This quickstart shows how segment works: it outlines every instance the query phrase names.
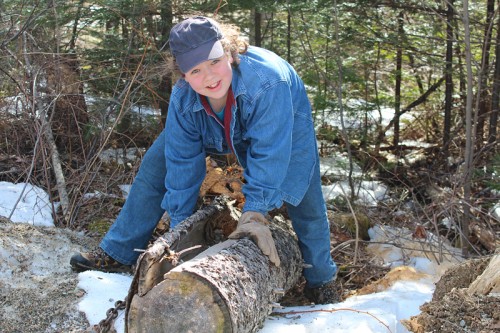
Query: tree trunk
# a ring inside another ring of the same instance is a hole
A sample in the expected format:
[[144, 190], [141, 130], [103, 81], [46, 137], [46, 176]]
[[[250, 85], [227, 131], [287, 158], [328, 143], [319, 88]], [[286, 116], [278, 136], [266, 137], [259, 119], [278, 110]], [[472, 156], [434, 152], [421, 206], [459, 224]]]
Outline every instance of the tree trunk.
[[[344, 192], [344, 196], [349, 204], [349, 200], [354, 200], [355, 194], [356, 192], [352, 175], [353, 175], [353, 159], [351, 145], [344, 121], [344, 110], [342, 100], [343, 93], [342, 91], [344, 74], [343, 73], [343, 66], [341, 54], [339, 22], [338, 17], [338, 10], [336, 6], [333, 11], [334, 15], [334, 22], [335, 46], [336, 54], [338, 59], [337, 64], [337, 80], [338, 82], [336, 91], [338, 104], [340, 113], [341, 133], [343, 139], [345, 143], [349, 161], [349, 165], [348, 180], [350, 191], [350, 199]], [[355, 259], [357, 256], [357, 251], [355, 254]], [[356, 251], [357, 249], [357, 241], [356, 243]]]
[[[404, 34], [403, 21], [404, 16], [402, 10], [398, 17], [398, 38], [399, 43], [397, 47], [396, 64], [396, 75], [395, 98], [395, 106], [394, 127], [393, 145], [397, 150], [398, 144], [399, 146], [400, 126], [399, 121], [400, 117], [401, 97], [402, 66], [402, 46], [404, 38], [403, 39]], [[399, 154], [399, 151], [396, 153]]]
[[487, 101], [488, 95], [488, 89], [487, 85], [488, 81], [490, 51], [494, 11], [495, 0], [487, 0], [487, 9], [484, 33], [483, 52], [482, 56], [481, 73], [479, 83], [479, 90], [478, 95], [479, 97], [477, 114], [476, 137], [475, 135], [476, 145], [476, 149], [478, 153], [483, 146], [485, 121], [488, 110], [488, 105]]
[[[460, 98], [460, 103], [462, 107], [461, 109], [465, 109], [467, 102], [467, 77], [466, 70], [464, 60], [465, 51], [462, 51], [461, 44], [463, 43], [455, 43], [455, 56], [457, 64], [459, 81], [459, 89], [458, 87]], [[460, 35], [457, 19], [454, 22], [455, 40], [460, 40], [464, 37]], [[465, 123], [465, 112], [461, 112], [460, 117], [463, 123]]]
[[66, 226], [69, 226], [71, 220], [70, 213], [70, 199], [67, 190], [66, 184], [59, 152], [56, 145], [50, 123], [47, 122], [45, 118], [45, 112], [42, 112], [42, 117], [43, 130], [45, 138], [49, 146], [50, 151], [51, 155], [52, 165], [59, 195], [59, 199], [63, 215], [64, 222]]
[[445, 155], [448, 155], [448, 145], [450, 140], [451, 126], [451, 113], [453, 102], [453, 77], [452, 73], [453, 67], [453, 33], [454, 7], [454, 0], [450, 0], [447, 4], [446, 36], [447, 36], [446, 60], [445, 77], [445, 98], [444, 117], [443, 140], [443, 151]]
[[491, 105], [491, 111], [489, 123], [488, 144], [494, 144], [497, 139], [497, 130], [499, 109], [500, 93], [500, 16], [497, 20], [497, 30], [495, 50], [495, 64], [494, 77], [492, 98]]
[[463, 6], [464, 10], [463, 17], [465, 48], [467, 76], [466, 116], [466, 146], [464, 155], [465, 163], [463, 174], [463, 206], [464, 214], [461, 223], [461, 239], [462, 255], [467, 258], [468, 255], [469, 237], [469, 226], [471, 218], [471, 188], [473, 164], [474, 146], [472, 115], [473, 111], [472, 104], [473, 97], [472, 56], [470, 38], [469, 13], [469, 5], [467, 0], [465, 0]]
[[[169, 48], [168, 43], [169, 33], [172, 27], [173, 23], [172, 24], [173, 18], [172, 5], [171, 1], [161, 0], [161, 6], [160, 13], [161, 21], [159, 29], [159, 33], [161, 37], [157, 46], [161, 51], [165, 51]], [[162, 76], [159, 88], [158, 89], [159, 101], [159, 105], [161, 113], [161, 121], [163, 128], [165, 125], [168, 112], [169, 101], [172, 90], [172, 77], [171, 72]]]
[[[430, 95], [437, 90], [445, 79], [446, 78], [442, 77], [430, 87], [426, 92], [400, 111], [398, 115], [399, 115], [398, 119], [402, 115], [411, 110], [417, 106], [425, 102]], [[375, 151], [378, 152], [380, 149], [380, 145], [384, 140], [386, 132], [393, 126], [395, 122], [396, 116], [389, 121], [389, 122], [386, 126], [382, 128], [379, 123], [379, 125], [377, 140], [376, 139], [378, 147]], [[380, 110], [379, 113], [380, 115]], [[395, 148], [397, 147], [392, 147]]]
[[291, 13], [289, 9], [287, 12], [287, 62], [291, 64], [292, 64], [291, 53]]
[[[153, 244], [138, 260], [138, 266], [128, 298], [128, 308], [126, 314], [127, 332], [138, 332], [255, 332], [271, 312], [273, 304], [279, 300], [284, 292], [292, 288], [297, 282], [302, 272], [302, 259], [296, 238], [290, 225], [281, 217], [275, 218], [270, 226], [282, 262], [280, 267], [275, 267], [253, 242], [247, 239], [235, 240], [227, 240], [207, 248], [217, 238], [224, 240], [237, 224], [237, 217], [234, 210], [226, 203], [219, 202], [196, 213]], [[184, 255], [193, 257], [194, 251], [184, 254], [181, 250], [193, 248], [193, 245], [201, 245], [200, 249], [208, 248], [194, 258], [176, 267], [175, 263]], [[180, 252], [176, 253], [170, 250], [174, 247], [179, 248]]]
[[254, 43], [253, 45], [260, 47], [262, 42], [262, 13], [257, 9], [255, 9], [254, 12]]
[[78, 27], [80, 22], [82, 9], [84, 4], [84, 0], [79, 0], [77, 11], [75, 15], [74, 22], [72, 28], [71, 38], [68, 44], [69, 44], [69, 49], [74, 52], [76, 48], [76, 44], [78, 36], [79, 31]]

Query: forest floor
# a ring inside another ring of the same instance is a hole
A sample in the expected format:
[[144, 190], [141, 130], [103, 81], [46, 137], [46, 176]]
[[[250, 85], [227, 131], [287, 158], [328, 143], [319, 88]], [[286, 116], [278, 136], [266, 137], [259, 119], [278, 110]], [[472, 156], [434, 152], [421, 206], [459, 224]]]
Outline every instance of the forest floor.
[[[85, 293], [77, 287], [78, 275], [70, 270], [69, 259], [72, 253], [95, 247], [98, 243], [99, 237], [82, 232], [73, 231], [66, 228], [37, 227], [26, 224], [14, 223], [2, 218], [0, 224], [0, 303], [2, 310], [0, 321], [0, 331], [4, 333], [67, 332], [80, 333], [92, 331], [84, 314], [78, 310], [78, 304]], [[433, 300], [421, 307], [421, 315], [407, 324], [417, 332], [497, 332], [500, 327], [500, 297], [470, 296], [462, 290], [483, 271], [488, 261], [488, 257], [481, 259], [468, 261], [450, 274], [445, 274], [437, 286]], [[353, 249], [348, 247], [336, 252], [335, 259], [340, 268], [339, 287], [345, 296], [384, 277], [390, 269], [379, 263], [360, 246], [356, 265], [352, 264]], [[288, 306], [309, 304], [302, 295], [303, 280], [285, 295], [282, 304]], [[337, 228], [332, 234], [332, 247], [337, 247], [339, 242], [345, 242], [346, 233]]]
[[22, 223], [13, 223], [1, 217], [0, 227], [0, 332], [7, 333], [75, 332], [86, 332], [89, 325], [85, 315], [78, 310], [78, 304], [84, 293], [77, 288], [78, 280], [78, 275], [70, 270], [69, 259], [72, 253], [97, 246], [97, 239], [86, 236], [81, 232], [72, 231], [66, 228], [38, 227]]
[[[78, 288], [78, 274], [71, 271], [69, 261], [71, 254], [95, 248], [121, 208], [123, 201], [118, 192], [110, 195], [89, 197], [79, 209], [81, 218], [76, 226], [37, 227], [22, 223], [13, 223], [4, 218], [0, 218], [0, 333], [52, 333], [61, 332], [74, 333], [93, 332], [84, 314], [77, 308], [85, 292]], [[411, 207], [406, 209], [399, 202], [397, 207], [388, 205], [386, 210], [356, 212], [360, 230], [357, 244], [350, 211], [342, 215], [337, 211], [329, 210], [332, 231], [331, 238], [334, 259], [339, 268], [338, 280], [339, 292], [346, 298], [359, 290], [383, 280], [390, 270], [388, 266], [374, 257], [366, 248], [368, 243], [367, 229], [375, 224], [407, 228], [414, 231], [412, 238], [425, 237], [425, 232], [435, 232], [433, 223], [422, 223], [422, 216], [437, 216], [459, 204], [443, 191], [420, 211], [420, 216], [413, 215]], [[493, 237], [494, 243], [483, 242], [476, 236], [473, 243], [479, 251], [474, 254], [477, 259], [469, 260], [457, 267], [464, 267], [445, 274], [437, 284], [433, 300], [422, 306], [420, 315], [408, 321], [405, 325], [413, 332], [483, 332], [498, 332], [500, 328], [500, 295], [486, 296], [469, 295], [463, 291], [482, 272], [499, 241]], [[214, 196], [222, 194], [231, 195], [237, 202], [242, 199], [238, 189], [241, 184], [237, 170], [231, 169], [223, 173], [208, 165], [209, 173], [202, 189], [202, 195]], [[300, 282], [285, 295], [281, 303], [285, 306], [304, 305], [309, 303], [302, 295], [304, 280]], [[496, 220], [489, 220], [481, 225], [489, 225], [493, 234], [500, 235], [500, 223]], [[106, 180], [114, 177], [102, 173], [104, 187], [99, 193], [108, 193], [110, 187]], [[402, 169], [399, 179], [407, 177], [410, 173]], [[445, 236], [449, 238], [456, 237], [448, 230]], [[419, 174], [414, 174], [414, 179], [423, 179]], [[391, 239], [387, 241], [394, 243], [398, 240]], [[499, 200], [498, 195], [490, 200]], [[410, 188], [419, 190], [418, 185]], [[336, 202], [337, 207], [343, 202]]]

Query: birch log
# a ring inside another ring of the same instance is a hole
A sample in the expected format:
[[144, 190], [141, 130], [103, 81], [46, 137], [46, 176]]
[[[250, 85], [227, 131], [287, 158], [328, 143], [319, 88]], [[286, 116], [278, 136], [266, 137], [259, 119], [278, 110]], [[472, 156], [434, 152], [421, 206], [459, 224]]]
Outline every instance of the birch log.
[[295, 235], [289, 223], [280, 217], [276, 217], [270, 226], [281, 261], [281, 267], [275, 267], [253, 242], [247, 239], [235, 240], [227, 240], [212, 246], [192, 259], [170, 270], [163, 276], [163, 280], [141, 295], [137, 293], [131, 298], [126, 318], [128, 332], [146, 332], [150, 333], [177, 332], [230, 332], [235, 333], [256, 332], [271, 312], [274, 304], [280, 300], [284, 293], [296, 284], [302, 272], [302, 259]]

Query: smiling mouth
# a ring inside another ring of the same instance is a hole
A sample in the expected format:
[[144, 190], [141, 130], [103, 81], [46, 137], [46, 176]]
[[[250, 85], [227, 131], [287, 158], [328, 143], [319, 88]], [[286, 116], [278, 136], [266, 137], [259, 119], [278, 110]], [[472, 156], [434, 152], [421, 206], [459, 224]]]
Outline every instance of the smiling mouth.
[[221, 81], [217, 81], [217, 82], [211, 85], [207, 86], [207, 88], [212, 89], [217, 88], [220, 84]]

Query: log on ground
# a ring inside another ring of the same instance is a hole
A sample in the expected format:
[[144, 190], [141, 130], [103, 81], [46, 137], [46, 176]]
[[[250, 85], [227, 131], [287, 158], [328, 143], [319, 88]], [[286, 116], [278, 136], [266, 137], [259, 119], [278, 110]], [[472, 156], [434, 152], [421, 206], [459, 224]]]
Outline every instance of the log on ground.
[[500, 252], [492, 257], [488, 265], [481, 275], [476, 278], [471, 284], [468, 289], [469, 294], [478, 294], [483, 295], [496, 294], [500, 294]]
[[135, 295], [132, 299], [128, 312], [127, 325], [129, 332], [200, 332], [207, 333], [214, 332], [235, 333], [256, 332], [287, 290], [292, 288], [297, 282], [302, 272], [302, 259], [295, 235], [289, 223], [280, 217], [275, 217], [270, 226], [281, 261], [281, 267], [275, 267], [253, 242], [247, 239], [227, 240], [211, 247], [194, 258], [174, 268], [164, 275], [164, 280], [156, 285], [144, 295]]
[[125, 313], [126, 325], [132, 298], [136, 295], [144, 296], [156, 285], [164, 279], [164, 275], [181, 262], [191, 259], [211, 246], [226, 238], [237, 225], [238, 213], [227, 196], [216, 197], [211, 204], [202, 208], [160, 237], [143, 253], [138, 258], [133, 279], [126, 300], [126, 308]]

